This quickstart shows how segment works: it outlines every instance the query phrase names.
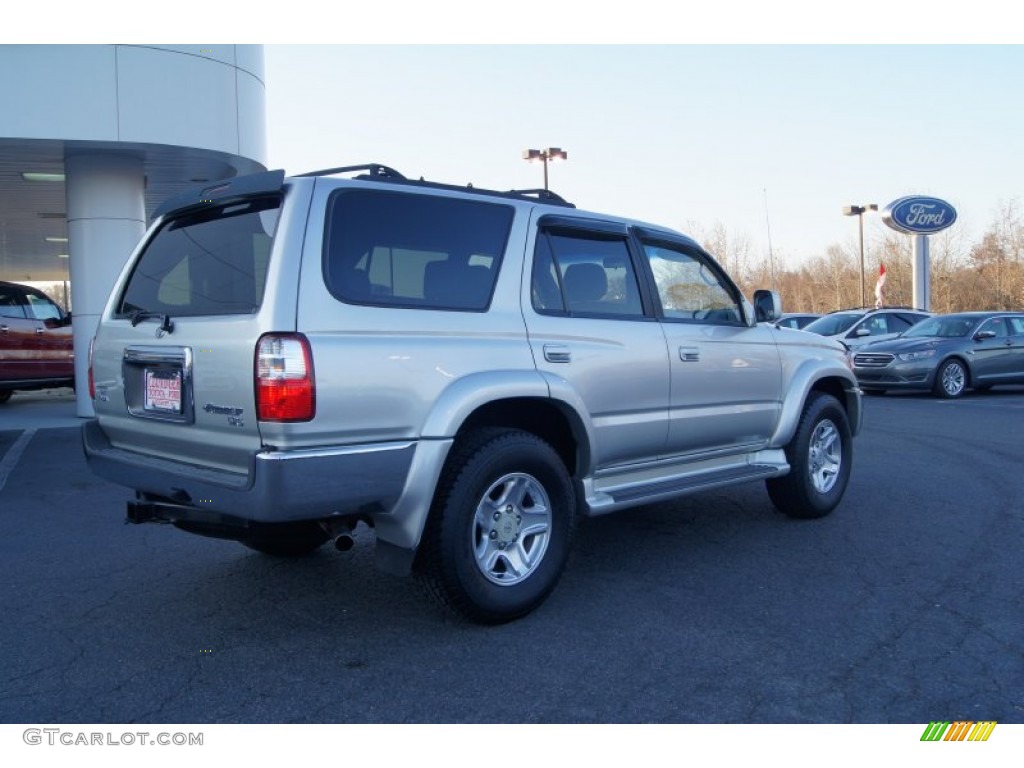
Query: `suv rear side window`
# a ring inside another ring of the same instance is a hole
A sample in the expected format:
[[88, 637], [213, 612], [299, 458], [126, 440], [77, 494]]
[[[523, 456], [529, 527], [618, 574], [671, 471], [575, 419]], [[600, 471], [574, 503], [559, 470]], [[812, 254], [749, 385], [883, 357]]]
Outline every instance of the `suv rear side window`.
[[141, 311], [165, 314], [175, 317], [255, 313], [262, 301], [272, 238], [279, 211], [279, 199], [258, 199], [229, 205], [171, 219], [160, 228], [138, 260], [128, 281], [117, 312], [123, 315]]
[[624, 237], [586, 232], [542, 231], [537, 238], [531, 287], [534, 308], [546, 314], [565, 314], [566, 308], [571, 315], [637, 318], [643, 316], [640, 294], [627, 244]]
[[509, 206], [455, 198], [363, 190], [338, 190], [329, 200], [323, 266], [326, 285], [334, 297], [350, 303], [411, 308], [482, 311], [488, 308], [515, 211]]

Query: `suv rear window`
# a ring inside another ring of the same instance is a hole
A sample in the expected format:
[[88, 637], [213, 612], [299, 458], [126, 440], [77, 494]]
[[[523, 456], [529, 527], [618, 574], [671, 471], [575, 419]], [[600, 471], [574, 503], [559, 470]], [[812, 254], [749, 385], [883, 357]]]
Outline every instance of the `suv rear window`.
[[262, 302], [271, 243], [279, 211], [280, 199], [250, 200], [171, 219], [159, 229], [138, 260], [128, 281], [117, 312], [126, 315], [141, 311], [165, 314], [175, 317], [215, 315], [246, 314], [256, 312]]
[[483, 311], [488, 307], [515, 211], [510, 206], [453, 198], [377, 191], [339, 190], [329, 200], [325, 237], [323, 269], [326, 285], [334, 297], [350, 303], [415, 308]]

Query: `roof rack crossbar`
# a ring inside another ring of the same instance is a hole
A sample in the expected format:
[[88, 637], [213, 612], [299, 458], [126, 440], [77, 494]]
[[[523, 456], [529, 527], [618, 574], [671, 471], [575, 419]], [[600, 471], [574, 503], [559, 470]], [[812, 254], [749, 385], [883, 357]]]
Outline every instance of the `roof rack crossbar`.
[[543, 201], [550, 201], [562, 203], [568, 203], [564, 198], [548, 189], [541, 189], [514, 190], [509, 190], [507, 194], [525, 197], [533, 197]]
[[392, 168], [378, 163], [347, 166], [307, 172], [293, 175], [298, 178], [329, 176], [344, 173], [362, 173], [352, 178], [360, 180], [399, 183], [407, 185], [504, 197], [530, 200], [574, 208], [575, 206], [556, 193], [546, 189], [537, 189], [498, 191], [474, 187], [471, 183], [464, 186], [460, 186], [429, 181], [423, 179], [410, 179]]
[[406, 177], [398, 171], [388, 166], [377, 163], [369, 163], [360, 165], [346, 166], [320, 170], [297, 174], [296, 177], [312, 177], [334, 175], [342, 173], [353, 173], [361, 171], [367, 172], [363, 178], [377, 178], [406, 180]]

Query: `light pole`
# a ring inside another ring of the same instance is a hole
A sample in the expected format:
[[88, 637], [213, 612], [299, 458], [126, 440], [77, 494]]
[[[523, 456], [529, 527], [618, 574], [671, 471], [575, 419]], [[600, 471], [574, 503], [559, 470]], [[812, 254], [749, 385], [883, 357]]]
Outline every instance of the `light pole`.
[[558, 160], [567, 160], [567, 152], [559, 148], [552, 147], [547, 149], [540, 150], [534, 149], [527, 149], [523, 151], [523, 159], [532, 162], [540, 161], [543, 163], [544, 181], [544, 189], [548, 190], [548, 162]]
[[851, 205], [843, 207], [843, 214], [847, 216], [857, 216], [859, 223], [859, 244], [860, 266], [861, 300], [860, 307], [866, 307], [865, 269], [864, 260], [863, 214], [868, 211], [878, 211], [878, 204], [868, 204], [863, 206]]

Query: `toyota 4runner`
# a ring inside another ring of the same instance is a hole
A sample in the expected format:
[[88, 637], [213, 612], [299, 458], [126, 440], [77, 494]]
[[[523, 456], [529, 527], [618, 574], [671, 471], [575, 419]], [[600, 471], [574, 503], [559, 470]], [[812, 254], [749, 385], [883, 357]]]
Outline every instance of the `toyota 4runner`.
[[188, 532], [231, 539], [269, 555], [300, 556], [333, 539], [340, 550], [352, 546], [354, 526], [363, 521], [375, 530], [377, 564], [393, 573], [417, 572], [440, 601], [472, 620], [497, 624], [525, 615], [548, 596], [564, 570], [577, 517], [600, 515], [740, 482], [764, 479], [771, 502], [786, 515], [807, 519], [826, 515], [840, 502], [850, 477], [853, 439], [861, 423], [861, 395], [840, 343], [769, 326], [782, 313], [777, 293], [758, 290], [751, 305], [721, 268], [693, 239], [663, 227], [578, 210], [548, 190], [500, 192], [411, 180], [385, 166], [370, 164], [285, 177], [283, 170], [243, 176], [165, 202], [124, 270], [102, 315], [91, 358], [90, 381], [97, 418], [82, 426], [86, 458], [96, 473], [136, 491], [126, 510], [130, 522], [167, 521]]

